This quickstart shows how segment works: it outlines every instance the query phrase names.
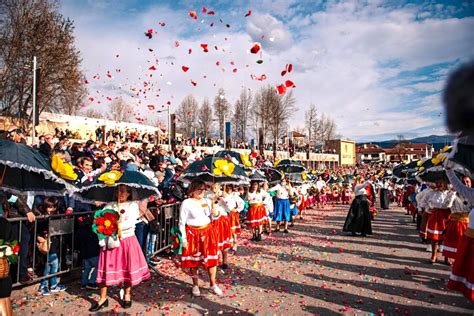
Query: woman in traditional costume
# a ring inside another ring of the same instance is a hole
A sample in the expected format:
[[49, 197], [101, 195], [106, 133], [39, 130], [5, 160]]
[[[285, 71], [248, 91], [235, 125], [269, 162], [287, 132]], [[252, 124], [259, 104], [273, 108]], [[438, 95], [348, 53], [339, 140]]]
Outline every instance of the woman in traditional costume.
[[367, 197], [367, 193], [365, 188], [369, 185], [371, 185], [370, 181], [366, 181], [366, 182], [356, 185], [354, 189], [355, 197], [352, 202], [345, 222], [343, 227], [343, 231], [347, 232], [351, 232], [353, 236], [356, 236], [356, 233], [360, 233], [364, 237], [372, 233], [371, 220], [370, 207], [370, 203]]
[[210, 289], [217, 295], [223, 295], [222, 291], [216, 283], [216, 273], [218, 262], [218, 233], [216, 228], [211, 224], [212, 218], [218, 218], [220, 214], [217, 207], [212, 206], [212, 201], [204, 198], [206, 187], [205, 183], [200, 180], [193, 180], [190, 185], [188, 191], [189, 198], [183, 201], [181, 205], [179, 219], [179, 229], [181, 233], [183, 246], [181, 261], [181, 266], [184, 270], [189, 268], [193, 283], [192, 294], [195, 296], [200, 296], [200, 292], [198, 278], [198, 268], [202, 267], [208, 270], [210, 284]]
[[101, 285], [100, 296], [100, 300], [91, 307], [89, 311], [94, 312], [98, 311], [108, 306], [107, 290], [109, 286], [118, 285], [125, 285], [123, 302], [122, 300], [121, 304], [123, 308], [129, 308], [132, 306], [131, 293], [132, 286], [135, 286], [150, 278], [150, 274], [147, 263], [142, 250], [135, 235], [135, 226], [140, 216], [139, 207], [138, 202], [128, 200], [131, 198], [131, 189], [123, 184], [117, 187], [118, 202], [109, 203], [103, 209], [112, 209], [120, 213], [120, 219], [118, 223], [119, 237], [120, 242], [114, 247], [103, 246], [100, 251], [96, 283]]
[[263, 203], [265, 195], [261, 190], [258, 182], [252, 180], [250, 187], [247, 198], [249, 205], [249, 209], [247, 215], [247, 225], [251, 228], [253, 232], [253, 236], [252, 241], [262, 241], [261, 235], [263, 227], [267, 220], [266, 217], [267, 216], [265, 207]]

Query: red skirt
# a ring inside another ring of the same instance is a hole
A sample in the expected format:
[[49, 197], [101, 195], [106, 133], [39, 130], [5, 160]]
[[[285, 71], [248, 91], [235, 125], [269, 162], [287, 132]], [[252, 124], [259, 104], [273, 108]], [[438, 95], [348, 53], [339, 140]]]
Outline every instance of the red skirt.
[[427, 238], [436, 241], [443, 240], [443, 233], [446, 228], [446, 222], [449, 217], [450, 213], [449, 209], [432, 209], [430, 214], [428, 218], [427, 227]]
[[208, 268], [213, 267], [218, 265], [218, 239], [216, 230], [210, 225], [205, 225], [207, 226], [197, 228], [189, 226], [186, 226], [186, 230], [187, 248], [183, 249], [181, 259], [181, 268], [196, 268], [201, 267]]
[[240, 218], [240, 214], [237, 212], [230, 212], [228, 215], [230, 224], [231, 226], [232, 233], [240, 233], [241, 231]]
[[217, 233], [218, 243], [218, 250], [221, 251], [230, 248], [232, 245], [233, 240], [232, 239], [232, 233], [231, 229], [230, 222], [227, 216], [223, 216], [221, 215], [218, 219], [212, 222], [212, 225], [214, 229]]
[[467, 228], [468, 223], [468, 219], [464, 219], [458, 220], [450, 219], [447, 223], [444, 235], [443, 236], [443, 256], [446, 257], [455, 259], [457, 251], [457, 246], [465, 232]]
[[266, 223], [267, 221], [266, 209], [264, 205], [262, 204], [255, 204], [250, 206], [247, 215], [247, 219], [246, 219], [248, 227], [257, 227]]
[[447, 285], [449, 289], [461, 292], [468, 300], [474, 301], [474, 229], [469, 229], [465, 232], [471, 231], [472, 237], [470, 237], [463, 235], [457, 246], [457, 251], [455, 261], [453, 265], [451, 274]]
[[416, 215], [417, 211], [417, 210], [413, 202], [411, 202], [407, 204], [406, 208], [407, 212], [411, 214], [412, 216]]
[[420, 231], [419, 233], [421, 238], [423, 239], [427, 239], [427, 227], [428, 219], [430, 214], [425, 211], [424, 211], [422, 215], [421, 225], [420, 227]]
[[300, 211], [305, 210], [308, 204], [307, 198], [306, 198], [303, 196], [301, 197], [302, 199], [299, 205], [298, 206], [298, 210]]

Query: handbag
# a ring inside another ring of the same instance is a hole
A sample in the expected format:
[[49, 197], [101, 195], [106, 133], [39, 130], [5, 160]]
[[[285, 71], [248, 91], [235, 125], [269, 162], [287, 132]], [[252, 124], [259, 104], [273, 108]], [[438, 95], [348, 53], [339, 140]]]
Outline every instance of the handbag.
[[48, 237], [48, 239], [38, 236], [37, 239], [37, 245], [38, 249], [42, 254], [46, 254], [49, 252], [51, 243]]

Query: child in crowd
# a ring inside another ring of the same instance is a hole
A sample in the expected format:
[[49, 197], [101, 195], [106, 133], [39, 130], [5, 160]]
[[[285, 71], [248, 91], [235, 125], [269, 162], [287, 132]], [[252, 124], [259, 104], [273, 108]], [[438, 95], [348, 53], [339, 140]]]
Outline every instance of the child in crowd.
[[[37, 239], [37, 245], [40, 252], [46, 256], [46, 260], [43, 275], [46, 276], [57, 273], [59, 269], [60, 240], [58, 236], [50, 236], [49, 231], [49, 218], [38, 220], [37, 227], [38, 236]], [[40, 284], [39, 293], [44, 296], [50, 295], [52, 293], [61, 292], [66, 290], [66, 286], [59, 284], [56, 275], [50, 278], [43, 279]], [[54, 197], [47, 197], [37, 206], [40, 214], [50, 216], [58, 213], [59, 200]]]
[[93, 216], [88, 215], [87, 217], [78, 217], [79, 225], [77, 236], [79, 241], [79, 245], [83, 260], [83, 268], [81, 282], [81, 289], [98, 290], [99, 288], [96, 284], [96, 280], [99, 257], [100, 250], [99, 241], [97, 235], [92, 231], [91, 227], [93, 220]]

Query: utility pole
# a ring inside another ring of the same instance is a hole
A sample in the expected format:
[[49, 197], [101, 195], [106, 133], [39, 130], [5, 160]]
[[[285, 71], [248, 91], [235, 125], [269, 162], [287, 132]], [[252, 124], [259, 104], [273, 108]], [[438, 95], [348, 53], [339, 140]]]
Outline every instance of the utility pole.
[[37, 59], [35, 55], [33, 58], [33, 77], [32, 106], [32, 145], [35, 145], [36, 139], [35, 127], [37, 123], [36, 120], [36, 82], [37, 78], [36, 77]]

